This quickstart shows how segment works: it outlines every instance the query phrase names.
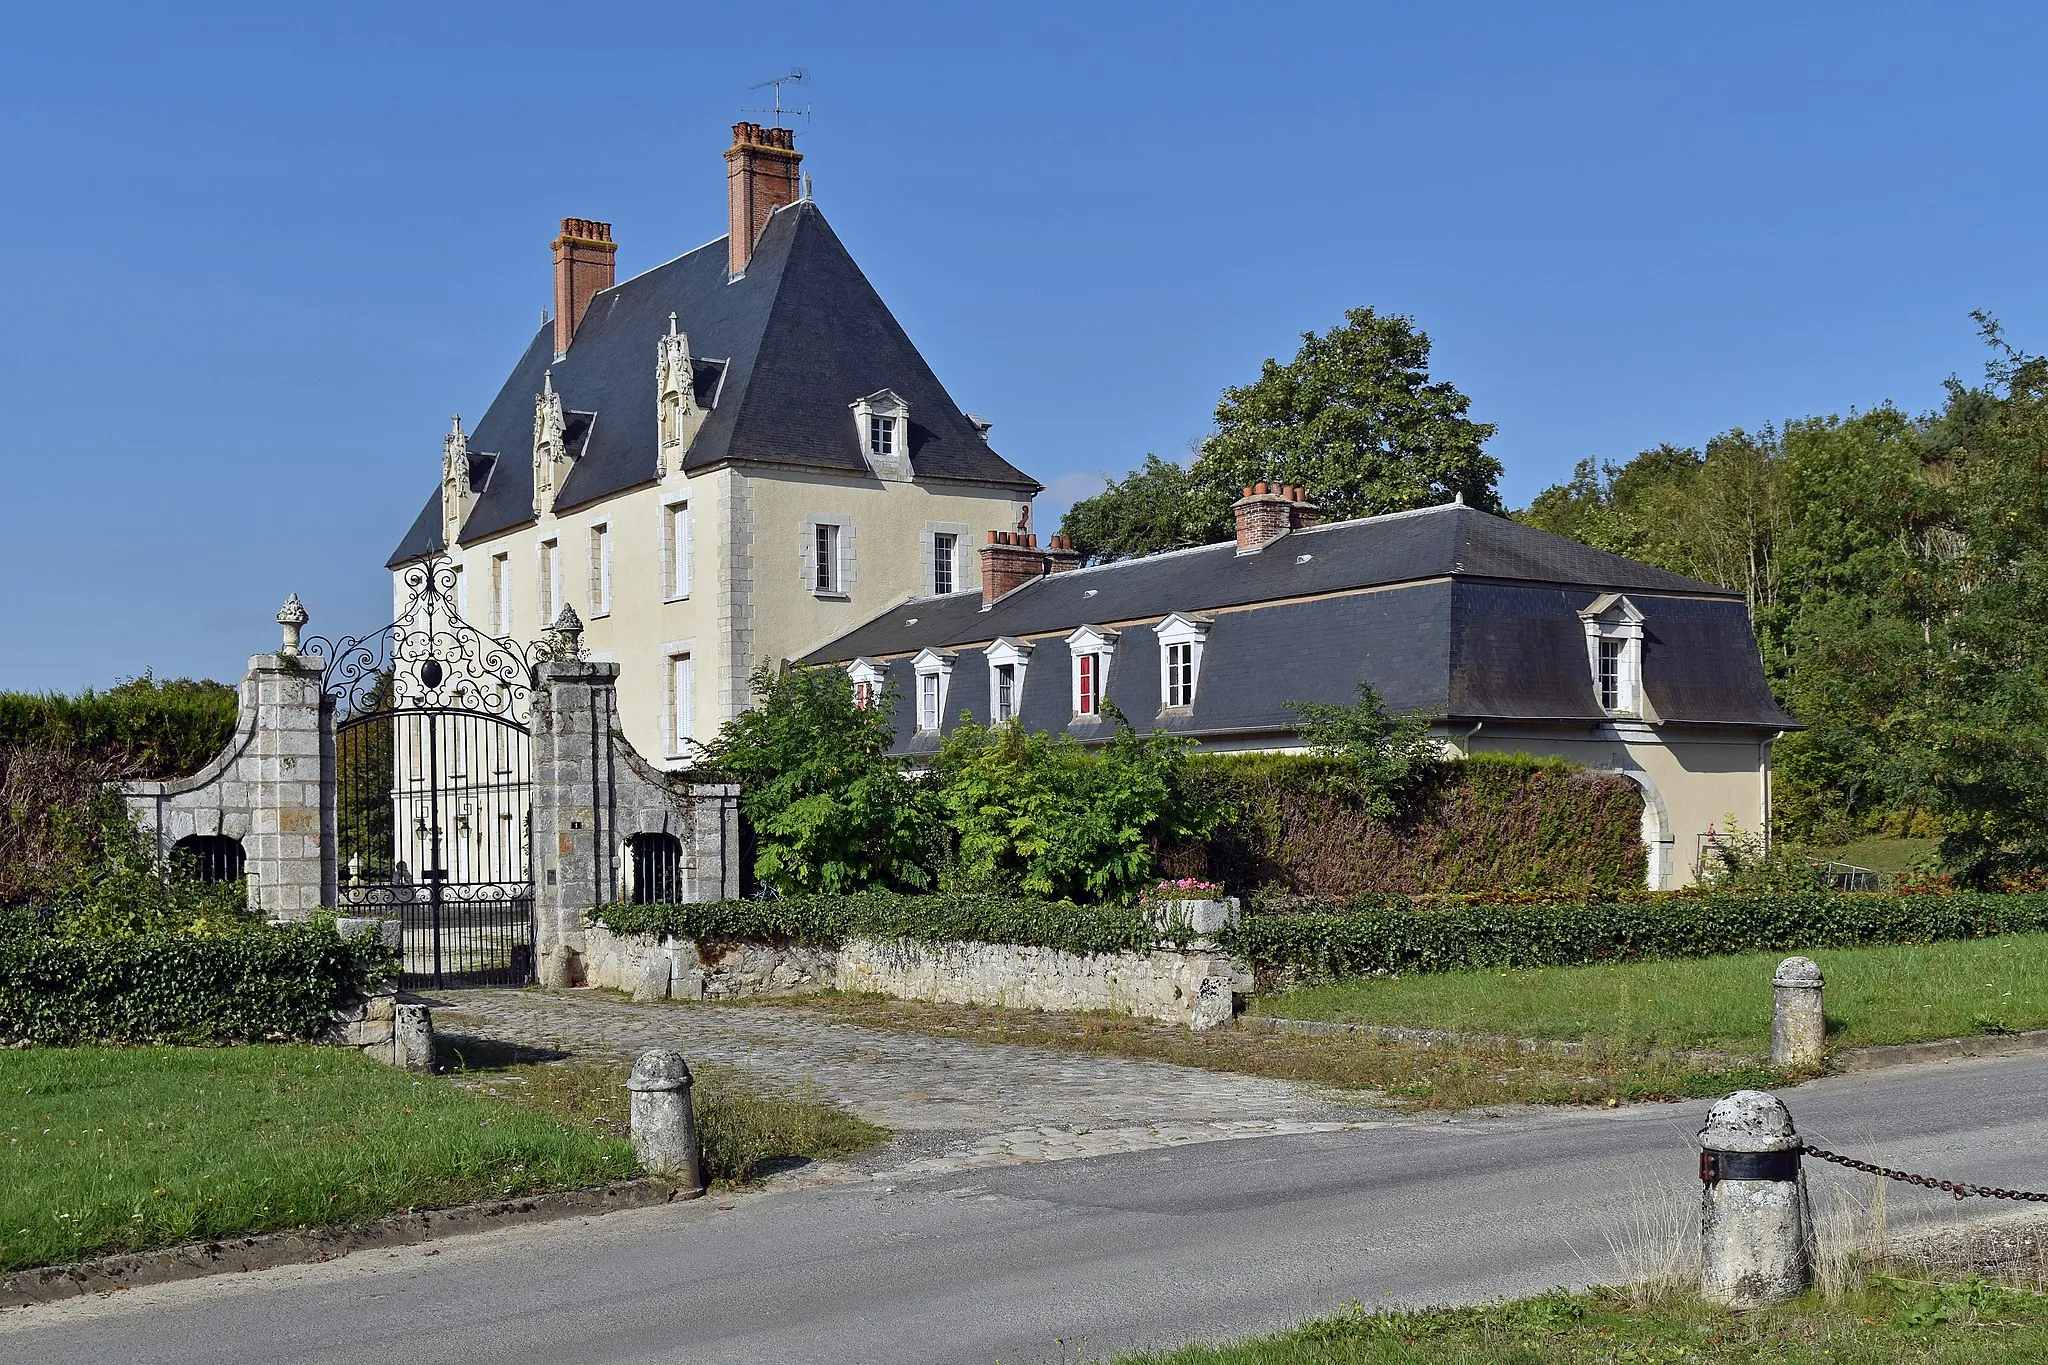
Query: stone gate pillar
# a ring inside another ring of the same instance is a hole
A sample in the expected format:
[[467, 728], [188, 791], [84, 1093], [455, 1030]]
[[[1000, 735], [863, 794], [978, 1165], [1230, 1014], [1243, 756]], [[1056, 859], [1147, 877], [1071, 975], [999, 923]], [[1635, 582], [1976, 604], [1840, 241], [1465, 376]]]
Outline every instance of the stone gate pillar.
[[298, 630], [306, 618], [294, 595], [277, 619], [285, 628], [285, 649], [252, 657], [240, 685], [236, 732], [222, 752], [198, 773], [179, 779], [123, 783], [122, 794], [138, 823], [154, 837], [159, 860], [168, 858], [178, 841], [189, 836], [223, 836], [240, 842], [244, 855], [251, 907], [272, 918], [303, 919], [313, 910], [333, 903], [336, 873], [334, 847], [327, 833], [335, 789], [334, 713], [317, 668], [302, 660], [296, 650]]

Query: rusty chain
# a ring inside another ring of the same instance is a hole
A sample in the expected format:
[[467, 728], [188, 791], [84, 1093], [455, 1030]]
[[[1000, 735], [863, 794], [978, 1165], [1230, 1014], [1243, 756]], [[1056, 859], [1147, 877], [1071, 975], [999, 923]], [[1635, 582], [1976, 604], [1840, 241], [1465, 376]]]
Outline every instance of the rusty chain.
[[1958, 1200], [1972, 1197], [2048, 1203], [2048, 1193], [2022, 1191], [1978, 1185], [1973, 1185], [1903, 1172], [1835, 1153], [1811, 1144], [1801, 1144], [1802, 1154], [1894, 1181], [1949, 1192]]

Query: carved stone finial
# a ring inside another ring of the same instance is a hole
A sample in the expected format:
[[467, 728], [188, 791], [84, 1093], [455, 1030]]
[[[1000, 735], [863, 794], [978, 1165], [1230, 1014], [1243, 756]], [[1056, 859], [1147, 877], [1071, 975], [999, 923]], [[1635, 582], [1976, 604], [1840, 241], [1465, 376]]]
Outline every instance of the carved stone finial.
[[309, 614], [294, 592], [273, 619], [282, 627], [283, 635], [280, 653], [287, 656], [295, 656], [299, 653], [301, 630], [309, 619]]
[[451, 424], [451, 436], [459, 438], [464, 436], [461, 419], [459, 413], [452, 415]]
[[550, 652], [554, 660], [560, 662], [575, 662], [581, 660], [581, 638], [585, 627], [573, 607], [565, 603], [548, 630], [551, 647]]
[[669, 326], [669, 335], [676, 335], [678, 331], [678, 317], [677, 313], [672, 311], [668, 316]]

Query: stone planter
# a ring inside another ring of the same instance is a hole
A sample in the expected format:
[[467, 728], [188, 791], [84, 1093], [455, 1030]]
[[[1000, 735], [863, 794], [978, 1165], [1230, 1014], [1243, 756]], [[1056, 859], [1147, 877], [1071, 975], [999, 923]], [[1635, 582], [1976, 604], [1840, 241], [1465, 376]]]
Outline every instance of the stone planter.
[[1189, 932], [1200, 937], [1211, 937], [1235, 925], [1239, 915], [1239, 901], [1234, 897], [1218, 899], [1183, 899], [1149, 902], [1142, 908], [1151, 925], [1163, 934], [1176, 930]]

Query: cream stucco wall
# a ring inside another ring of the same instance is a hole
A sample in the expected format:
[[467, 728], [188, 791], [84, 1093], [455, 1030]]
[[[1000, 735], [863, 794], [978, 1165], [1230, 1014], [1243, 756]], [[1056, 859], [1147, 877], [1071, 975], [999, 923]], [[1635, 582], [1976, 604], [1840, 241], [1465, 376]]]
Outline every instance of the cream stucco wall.
[[[545, 630], [540, 580], [541, 544], [557, 542], [561, 596], [584, 619], [586, 655], [620, 664], [618, 691], [622, 728], [635, 749], [656, 762], [672, 756], [665, 725], [669, 657], [689, 652], [695, 684], [686, 733], [701, 742], [748, 702], [746, 679], [757, 662], [797, 658], [907, 598], [930, 592], [930, 534], [935, 528], [957, 535], [955, 591], [979, 586], [978, 547], [990, 530], [1014, 529], [1030, 501], [1019, 490], [932, 481], [900, 482], [794, 469], [726, 466], [693, 475], [677, 475], [456, 548], [450, 556], [462, 569], [462, 612], [477, 628], [531, 645]], [[818, 594], [804, 573], [813, 527], [822, 520], [841, 525], [843, 593]], [[688, 592], [668, 594], [664, 556], [666, 509], [686, 500], [691, 522]], [[611, 609], [598, 611], [590, 577], [590, 534], [599, 524], [608, 528], [611, 548]], [[511, 620], [493, 619], [492, 560], [504, 554]]]

